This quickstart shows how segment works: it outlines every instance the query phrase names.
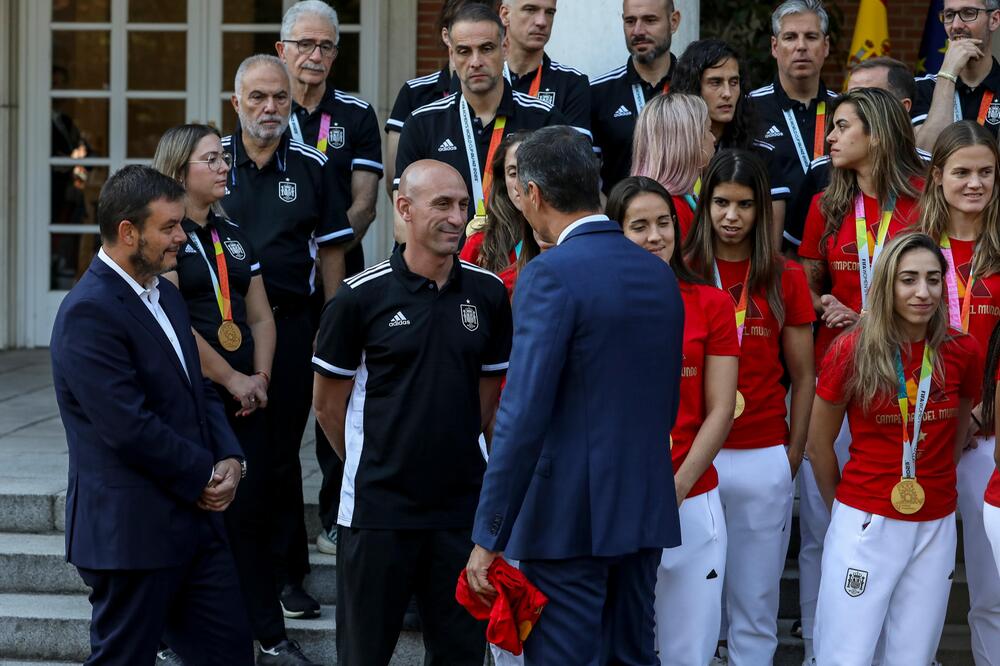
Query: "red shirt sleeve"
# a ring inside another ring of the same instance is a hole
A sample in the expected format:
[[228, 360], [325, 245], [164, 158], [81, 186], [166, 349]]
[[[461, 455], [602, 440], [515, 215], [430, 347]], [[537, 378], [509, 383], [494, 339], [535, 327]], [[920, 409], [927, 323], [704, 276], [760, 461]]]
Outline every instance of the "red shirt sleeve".
[[816, 395], [832, 404], [842, 404], [846, 402], [845, 393], [847, 380], [849, 376], [849, 368], [853, 367], [853, 357], [854, 344], [857, 338], [857, 332], [841, 335], [831, 345], [823, 361], [816, 388]]
[[811, 259], [822, 260], [825, 256], [820, 247], [820, 240], [825, 230], [826, 222], [819, 208], [819, 202], [822, 192], [813, 197], [807, 214], [801, 243], [798, 249], [799, 256]]
[[484, 238], [484, 231], [477, 231], [466, 238], [466, 242], [462, 248], [459, 256], [461, 260], [480, 265], [480, 252]]
[[735, 310], [730, 296], [717, 288], [705, 286], [702, 290], [701, 304], [704, 310], [709, 328], [705, 349], [705, 355], [726, 356], [740, 356], [740, 351], [735, 322]]
[[815, 312], [805, 273], [801, 266], [795, 262], [786, 260], [782, 278], [782, 286], [786, 310], [784, 326], [792, 326], [809, 324], [815, 321]]

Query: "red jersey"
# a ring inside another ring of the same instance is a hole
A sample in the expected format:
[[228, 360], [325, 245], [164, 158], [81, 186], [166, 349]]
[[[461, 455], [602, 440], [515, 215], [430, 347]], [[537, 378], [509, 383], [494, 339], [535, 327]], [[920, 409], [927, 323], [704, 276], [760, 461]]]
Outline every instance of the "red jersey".
[[[847, 405], [847, 416], [852, 437], [849, 460], [845, 466], [836, 496], [839, 501], [856, 509], [899, 520], [924, 521], [940, 519], [955, 511], [957, 498], [954, 455], [957, 431], [956, 411], [962, 397], [978, 402], [982, 377], [979, 346], [974, 337], [953, 330], [954, 336], [941, 344], [936, 362], [943, 370], [941, 378], [933, 376], [916, 452], [916, 477], [926, 494], [925, 505], [913, 515], [904, 515], [895, 510], [890, 500], [892, 490], [901, 477], [903, 449], [900, 411], [895, 393], [876, 397], [870, 412], [866, 414], [859, 403], [852, 400]], [[828, 353], [818, 380], [816, 395], [832, 404], [844, 404], [847, 383], [853, 372], [855, 347], [859, 333], [854, 330], [832, 346]], [[913, 415], [924, 342], [910, 345], [909, 354], [904, 351], [903, 361], [910, 403], [909, 425], [912, 437]]]
[[[983, 362], [991, 334], [1000, 317], [1000, 274], [993, 274], [978, 279], [973, 283], [969, 314], [969, 328], [967, 332], [977, 340], [984, 355]], [[959, 284], [959, 302], [961, 306], [971, 270], [975, 241], [968, 241], [949, 239], [953, 255], [961, 280]], [[948, 291], [945, 289], [945, 299]]]
[[[765, 293], [761, 290], [751, 295], [748, 301], [740, 356], [738, 388], [745, 401], [744, 413], [735, 420], [724, 447], [731, 449], [761, 448], [787, 443], [788, 429], [786, 421], [785, 390], [781, 383], [783, 368], [780, 358], [781, 332], [783, 327], [809, 324], [816, 319], [804, 272], [797, 263], [783, 259], [782, 290], [785, 311], [784, 324], [780, 324], [771, 312]], [[749, 260], [734, 262], [717, 260], [723, 290], [729, 294], [734, 307], [739, 303]]]
[[[482, 266], [480, 254], [484, 239], [484, 231], [476, 231], [468, 237], [459, 254], [460, 259], [477, 265]], [[508, 291], [509, 298], [512, 296], [517, 276], [516, 263], [517, 256], [515, 251], [511, 251], [510, 256], [510, 265], [498, 274]]]
[[[739, 357], [740, 351], [736, 331], [734, 309], [731, 299], [716, 287], [679, 282], [685, 313], [679, 411], [671, 434], [673, 467], [676, 474], [685, 460], [705, 417], [704, 369], [706, 355]], [[715, 467], [711, 465], [691, 488], [688, 497], [697, 496], [718, 486], [718, 476]]]
[[681, 232], [681, 238], [676, 242], [683, 243], [686, 239], [694, 223], [694, 211], [685, 196], [672, 195], [672, 198], [677, 217], [678, 222]]
[[[800, 257], [825, 262], [831, 286], [830, 293], [843, 304], [857, 312], [861, 311], [862, 304], [854, 206], [849, 208], [837, 233], [827, 238], [821, 248], [820, 241], [826, 226], [826, 221], [818, 207], [822, 192], [813, 197], [806, 220], [801, 244], [798, 249]], [[901, 197], [897, 202], [887, 232], [886, 241], [917, 222], [919, 215], [917, 200], [909, 197]], [[870, 252], [874, 247], [881, 219], [881, 211], [875, 198], [863, 196], [866, 220], [868, 228], [868, 246]], [[816, 366], [818, 370], [831, 342], [845, 329], [830, 328], [821, 322], [815, 344]], [[923, 181], [919, 181], [919, 190], [923, 190]]]

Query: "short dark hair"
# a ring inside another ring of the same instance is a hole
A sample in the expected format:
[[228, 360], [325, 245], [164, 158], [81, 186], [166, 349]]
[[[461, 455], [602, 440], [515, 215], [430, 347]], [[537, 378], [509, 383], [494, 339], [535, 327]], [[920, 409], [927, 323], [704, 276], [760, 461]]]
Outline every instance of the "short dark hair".
[[904, 99], [914, 100], [916, 95], [916, 84], [912, 73], [908, 66], [897, 59], [886, 56], [879, 56], [860, 61], [851, 70], [851, 74], [858, 71], [883, 67], [887, 69], [887, 75], [889, 90], [900, 102]]
[[457, 12], [465, 6], [471, 4], [477, 4], [489, 7], [493, 6], [491, 0], [445, 0], [441, 7], [438, 23], [438, 34], [443, 29], [449, 29]]
[[501, 41], [504, 37], [505, 29], [499, 15], [488, 5], [476, 3], [468, 3], [461, 7], [455, 12], [447, 26], [449, 33], [453, 30], [454, 25], [464, 22], [493, 22], [497, 27]]
[[149, 206], [152, 202], [163, 199], [169, 202], [183, 201], [186, 192], [179, 183], [149, 166], [141, 165], [127, 165], [114, 173], [105, 183], [101, 190], [97, 207], [97, 219], [102, 240], [111, 244], [116, 243], [119, 224], [124, 220], [128, 220], [141, 230], [150, 213]]
[[581, 133], [567, 126], [559, 125], [539, 129], [523, 140], [517, 151], [518, 169], [518, 179], [526, 191], [529, 182], [534, 182], [540, 190], [542, 198], [558, 212], [596, 211], [600, 209], [600, 177], [599, 164], [588, 139]]

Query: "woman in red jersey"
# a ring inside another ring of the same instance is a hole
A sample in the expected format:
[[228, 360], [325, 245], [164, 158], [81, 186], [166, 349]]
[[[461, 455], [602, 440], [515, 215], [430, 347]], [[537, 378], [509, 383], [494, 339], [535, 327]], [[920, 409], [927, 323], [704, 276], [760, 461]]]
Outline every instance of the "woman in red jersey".
[[683, 352], [679, 410], [671, 436], [671, 450], [683, 545], [663, 551], [656, 582], [657, 642], [662, 664], [709, 664], [719, 635], [727, 536], [718, 490], [718, 476], [712, 463], [733, 423], [739, 350], [732, 302], [728, 296], [691, 271], [683, 260], [678, 239], [680, 231], [671, 196], [659, 183], [647, 177], [631, 176], [618, 183], [610, 192], [606, 213], [622, 225], [625, 236], [670, 264], [679, 282], [685, 313]]
[[[881, 632], [885, 641], [885, 666], [931, 663], [943, 626], [955, 563], [956, 464], [967, 434], [970, 410], [978, 399], [982, 374], [979, 345], [974, 338], [950, 327], [944, 287], [948, 265], [936, 242], [922, 233], [906, 233], [889, 242], [874, 268], [865, 317], [829, 349], [818, 380], [809, 436], [809, 453], [820, 491], [832, 515], [825, 540], [815, 633], [817, 664], [871, 664]], [[846, 412], [851, 434], [850, 456], [841, 475], [833, 445]]]
[[[911, 121], [895, 98], [879, 89], [857, 89], [836, 100], [828, 111], [831, 172], [829, 187], [812, 199], [799, 251], [810, 285], [814, 306], [820, 318], [815, 347], [817, 369], [832, 341], [857, 320], [865, 302], [861, 283], [870, 281], [872, 266], [886, 241], [918, 221], [917, 199], [923, 187], [923, 164], [917, 155]], [[816, 486], [808, 458], [801, 469], [799, 514], [801, 538], [799, 558], [801, 613], [807, 657], [811, 654], [812, 623], [819, 588], [822, 545], [830, 517]], [[837, 455], [842, 465], [846, 459], [849, 440], [846, 426], [837, 440]], [[868, 248], [859, 254], [858, 247]]]
[[[985, 128], [971, 121], [961, 121], [944, 129], [935, 144], [932, 156], [930, 178], [921, 199], [920, 229], [939, 244], [948, 264], [944, 285], [944, 299], [947, 304], [950, 327], [968, 332], [984, 350], [1000, 316], [1000, 185], [997, 179], [1000, 157], [995, 139]], [[1000, 580], [983, 526], [982, 511], [984, 494], [992, 472], [995, 446], [992, 423], [981, 418], [980, 408], [976, 405], [971, 414], [970, 432], [975, 436], [964, 451], [957, 470], [958, 504], [963, 521], [963, 543], [970, 598], [969, 620], [974, 654], [980, 662], [987, 663], [1000, 652]]]
[[[992, 332], [985, 368], [982, 409], [982, 420], [993, 425], [995, 433], [997, 426], [997, 419], [1000, 414], [997, 403], [1000, 397], [1000, 326], [996, 326]], [[995, 565], [1000, 571], [1000, 448], [994, 451], [994, 466], [984, 495], [983, 520], [985, 533], [991, 546]]]
[[655, 97], [646, 104], [636, 122], [632, 152], [632, 175], [646, 176], [660, 183], [672, 196], [683, 241], [692, 226], [699, 191], [700, 176], [715, 151], [715, 141], [707, 105], [703, 99], [696, 95], [673, 93]]
[[[791, 518], [793, 481], [803, 454], [814, 387], [812, 324], [815, 318], [804, 273], [798, 265], [779, 256], [772, 221], [772, 209], [765, 167], [757, 155], [741, 150], [720, 151], [709, 164], [695, 222], [685, 246], [691, 267], [726, 292], [735, 306], [735, 321], [741, 346], [734, 423], [715, 464], [719, 477], [719, 490], [729, 536], [725, 599], [730, 662], [752, 664], [772, 663], [777, 644], [778, 589], [786, 555]], [[781, 385], [783, 355], [791, 380], [790, 429], [786, 419], [785, 388]]]

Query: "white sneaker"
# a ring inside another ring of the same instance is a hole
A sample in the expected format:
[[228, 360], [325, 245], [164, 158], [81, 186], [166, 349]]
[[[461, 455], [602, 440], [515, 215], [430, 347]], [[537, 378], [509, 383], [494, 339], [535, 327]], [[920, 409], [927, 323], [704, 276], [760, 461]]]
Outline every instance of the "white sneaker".
[[330, 555], [337, 555], [337, 527], [335, 526], [328, 532], [320, 532], [316, 539], [316, 545], [319, 552]]
[[709, 663], [709, 666], [728, 666], [728, 657], [715, 655]]

